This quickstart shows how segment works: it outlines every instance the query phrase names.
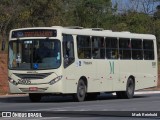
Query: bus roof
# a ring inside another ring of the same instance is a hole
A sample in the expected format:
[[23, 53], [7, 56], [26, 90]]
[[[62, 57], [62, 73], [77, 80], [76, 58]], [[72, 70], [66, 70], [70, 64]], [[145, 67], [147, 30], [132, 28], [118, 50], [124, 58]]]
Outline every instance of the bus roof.
[[62, 32], [68, 34], [82, 35], [97, 36], [111, 37], [124, 38], [128, 38], [143, 39], [150, 39], [154, 40], [156, 39], [155, 35], [150, 34], [146, 34], [132, 33], [128, 31], [116, 32], [111, 31], [113, 30], [101, 30], [85, 29], [86, 28], [82, 29], [69, 29], [63, 28]]
[[39, 27], [23, 28], [16, 29], [10, 30], [12, 31], [10, 32], [19, 30], [38, 29], [54, 29], [60, 31], [65, 34], [79, 35], [90, 36], [96, 36], [111, 37], [124, 38], [128, 38], [143, 39], [149, 39], [156, 40], [156, 39], [155, 35], [150, 34], [146, 34], [132, 33], [128, 31], [115, 32], [111, 30], [105, 30], [102, 28], [85, 28], [77, 26], [66, 27], [58, 26], [53, 26], [51, 27]]

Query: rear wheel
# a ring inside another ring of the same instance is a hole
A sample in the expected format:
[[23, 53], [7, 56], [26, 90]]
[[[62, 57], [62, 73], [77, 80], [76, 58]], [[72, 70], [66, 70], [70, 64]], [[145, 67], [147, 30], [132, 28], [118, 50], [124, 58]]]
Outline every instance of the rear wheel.
[[127, 82], [126, 91], [122, 94], [124, 94], [124, 98], [131, 99], [129, 98], [133, 98], [134, 94], [135, 86], [134, 80], [131, 78], [129, 78]]
[[40, 95], [42, 94], [34, 93], [29, 93], [29, 98], [31, 102], [40, 102], [42, 96]]
[[85, 100], [86, 94], [86, 86], [83, 80], [81, 78], [78, 83], [77, 90], [77, 92], [74, 96], [75, 101], [81, 102]]
[[134, 80], [131, 78], [129, 78], [127, 82], [126, 89], [126, 91], [120, 91], [116, 92], [117, 97], [120, 98], [124, 98], [128, 99], [133, 98], [134, 94], [135, 86]]

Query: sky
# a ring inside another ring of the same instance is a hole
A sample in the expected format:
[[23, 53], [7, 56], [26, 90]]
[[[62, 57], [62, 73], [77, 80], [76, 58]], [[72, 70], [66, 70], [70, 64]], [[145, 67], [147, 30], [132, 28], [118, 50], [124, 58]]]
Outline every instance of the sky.
[[132, 0], [112, 0], [113, 7], [117, 2], [118, 4], [118, 11], [121, 12], [125, 12], [125, 10], [131, 9], [138, 10], [140, 12], [144, 12], [144, 11], [148, 14], [153, 14], [156, 10], [157, 5], [160, 5], [160, 0], [157, 2], [153, 4], [151, 2], [147, 8], [147, 4], [145, 3], [144, 5], [144, 1], [148, 1], [146, 0], [135, 0], [132, 2], [131, 3]]

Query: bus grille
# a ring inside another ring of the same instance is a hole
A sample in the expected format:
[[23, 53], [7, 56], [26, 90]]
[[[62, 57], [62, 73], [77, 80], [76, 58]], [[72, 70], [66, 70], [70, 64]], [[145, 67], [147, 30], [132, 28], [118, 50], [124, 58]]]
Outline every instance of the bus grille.
[[21, 74], [15, 73], [13, 74], [22, 79], [43, 79], [47, 77], [53, 73], [47, 73], [33, 74]]
[[48, 88], [49, 87], [45, 88], [38, 88], [38, 90], [36, 91], [30, 91], [29, 88], [18, 88], [23, 92], [43, 92], [47, 90]]

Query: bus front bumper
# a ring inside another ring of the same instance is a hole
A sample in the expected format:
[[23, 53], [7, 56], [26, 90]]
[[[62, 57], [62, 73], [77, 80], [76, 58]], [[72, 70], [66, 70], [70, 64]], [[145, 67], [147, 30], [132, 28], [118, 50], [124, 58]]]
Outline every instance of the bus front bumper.
[[9, 82], [9, 85], [10, 93], [16, 94], [29, 93], [61, 93], [62, 91], [61, 83], [60, 81], [55, 84], [51, 85], [47, 84], [35, 85], [15, 85]]

